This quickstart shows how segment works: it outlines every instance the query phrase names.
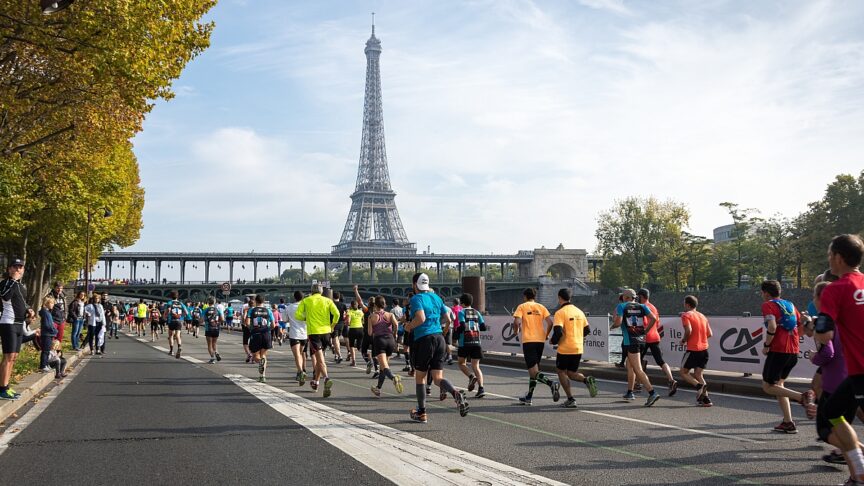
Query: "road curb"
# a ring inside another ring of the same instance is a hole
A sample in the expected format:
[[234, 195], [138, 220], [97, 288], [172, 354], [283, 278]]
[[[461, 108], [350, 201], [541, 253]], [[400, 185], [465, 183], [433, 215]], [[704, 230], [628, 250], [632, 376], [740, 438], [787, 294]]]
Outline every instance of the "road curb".
[[[5, 400], [0, 403], [0, 423], [4, 423], [11, 416], [26, 405], [52, 382], [56, 380], [53, 373], [41, 374], [37, 372], [33, 372], [25, 377], [16, 387], [21, 396], [18, 400]], [[67, 358], [67, 370], [71, 369], [84, 355], [83, 349]]]
[[[762, 389], [762, 382], [761, 377], [755, 376], [746, 377], [740, 376], [727, 376], [712, 374], [706, 371], [705, 375], [710, 391], [715, 392], [765, 398], [769, 398]], [[580, 372], [603, 379], [626, 381], [626, 373], [624, 369], [615, 367], [613, 363], [587, 362], [583, 361], [580, 365]], [[525, 364], [523, 358], [500, 355], [485, 354], [483, 363], [517, 369], [524, 369]], [[653, 384], [664, 387], [667, 383], [665, 375], [660, 368], [649, 366], [647, 372]], [[545, 359], [540, 362], [540, 370], [549, 373], [556, 373], [554, 360]], [[808, 385], [803, 383], [787, 382], [785, 387], [801, 392], [810, 389]], [[681, 382], [678, 376], [677, 370], [673, 370], [673, 376]]]

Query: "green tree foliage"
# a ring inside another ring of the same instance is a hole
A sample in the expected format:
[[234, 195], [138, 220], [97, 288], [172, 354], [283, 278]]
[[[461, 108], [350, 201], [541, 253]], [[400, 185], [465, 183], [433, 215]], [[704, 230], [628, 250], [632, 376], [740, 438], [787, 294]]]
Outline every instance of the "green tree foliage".
[[689, 211], [685, 205], [672, 201], [660, 201], [652, 197], [646, 198], [630, 197], [616, 202], [613, 208], [600, 214], [597, 219], [598, 225], [595, 235], [598, 241], [598, 252], [608, 260], [614, 255], [622, 255], [620, 271], [622, 281], [630, 285], [640, 286], [647, 282], [657, 283], [661, 266], [657, 261], [666, 260], [670, 262], [674, 259], [669, 254], [678, 250], [683, 230], [689, 223]]
[[[143, 119], [157, 99], [171, 99], [171, 81], [179, 76], [186, 64], [208, 46], [213, 23], [201, 23], [202, 16], [215, 4], [215, 0], [93, 0], [77, 3], [57, 15], [43, 16], [35, 0], [0, 0], [0, 211], [0, 252], [22, 255], [28, 260], [27, 281], [34, 303], [45, 291], [46, 283], [53, 278], [73, 278], [84, 262], [88, 214], [95, 215], [89, 228], [92, 251], [90, 266], [107, 247], [132, 245], [139, 237], [144, 199], [137, 164], [129, 139], [142, 128]], [[114, 214], [109, 218], [101, 217], [106, 206]]]

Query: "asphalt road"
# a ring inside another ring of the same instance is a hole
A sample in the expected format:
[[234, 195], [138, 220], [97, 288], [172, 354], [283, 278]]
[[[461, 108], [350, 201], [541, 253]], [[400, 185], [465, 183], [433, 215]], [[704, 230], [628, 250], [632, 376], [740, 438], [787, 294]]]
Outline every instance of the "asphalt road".
[[[579, 409], [562, 409], [552, 402], [548, 389], [539, 384], [532, 407], [519, 406], [514, 398], [527, 390], [526, 371], [485, 367], [487, 398], [472, 399], [470, 415], [461, 419], [451, 399], [439, 403], [436, 388], [429, 403], [429, 424], [410, 423], [407, 411], [415, 405], [412, 380], [403, 374], [406, 392], [399, 397], [388, 382], [383, 397], [374, 399], [369, 389], [373, 382], [362, 367], [328, 364], [334, 381], [333, 396], [327, 399], [294, 381], [294, 365], [288, 345], [271, 350], [267, 383], [289, 400], [298, 397], [293, 411], [280, 411], [279, 398], [238, 386], [243, 377], [257, 379], [257, 366], [245, 363], [239, 335], [223, 332], [220, 340], [223, 362], [213, 365], [176, 359], [150, 345], [125, 336], [109, 343], [108, 356], [92, 359], [45, 410], [0, 453], [0, 470], [26, 483], [57, 484], [79, 479], [96, 484], [190, 481], [219, 484], [295, 482], [309, 484], [383, 484], [396, 479], [379, 466], [380, 457], [349, 448], [339, 436], [343, 418], [379, 424], [411, 441], [418, 437], [459, 450], [441, 450], [440, 455], [456, 458], [461, 451], [566, 484], [606, 485], [615, 484], [840, 484], [848, 477], [843, 467], [827, 465], [818, 459], [829, 448], [815, 441], [814, 423], [805, 419], [800, 405], [792, 407], [801, 433], [783, 436], [769, 431], [781, 418], [775, 401], [713, 394], [714, 408], [696, 408], [693, 391], [683, 389], [672, 399], [659, 387], [663, 397], [652, 409], [643, 407], [644, 398], [628, 403], [620, 400], [624, 385], [601, 380], [599, 396], [591, 400], [582, 384], [574, 387]], [[330, 427], [309, 425], [302, 398], [335, 410], [340, 421]], [[205, 341], [184, 334], [184, 357], [194, 361], [207, 361]], [[362, 433], [385, 444], [394, 434], [365, 427]], [[460, 388], [467, 382], [454, 364], [445, 373]], [[435, 484], [437, 480], [420, 474], [417, 480]], [[400, 370], [404, 362], [400, 357], [393, 368]], [[154, 345], [168, 347], [164, 337]], [[51, 467], [33, 464], [37, 459]]]

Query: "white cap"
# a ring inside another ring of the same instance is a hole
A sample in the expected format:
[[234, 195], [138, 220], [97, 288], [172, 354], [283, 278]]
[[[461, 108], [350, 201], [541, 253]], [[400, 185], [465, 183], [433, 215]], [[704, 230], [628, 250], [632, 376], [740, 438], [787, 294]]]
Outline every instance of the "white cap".
[[430, 291], [430, 280], [427, 274], [423, 273], [418, 277], [416, 284], [418, 291]]

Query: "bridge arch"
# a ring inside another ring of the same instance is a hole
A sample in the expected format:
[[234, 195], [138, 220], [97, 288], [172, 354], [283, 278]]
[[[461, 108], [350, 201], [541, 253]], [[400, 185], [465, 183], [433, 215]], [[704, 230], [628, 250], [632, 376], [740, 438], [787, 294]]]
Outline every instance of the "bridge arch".
[[565, 279], [578, 278], [579, 276], [578, 272], [573, 266], [566, 262], [557, 262], [547, 267], [545, 274], [557, 279]]

